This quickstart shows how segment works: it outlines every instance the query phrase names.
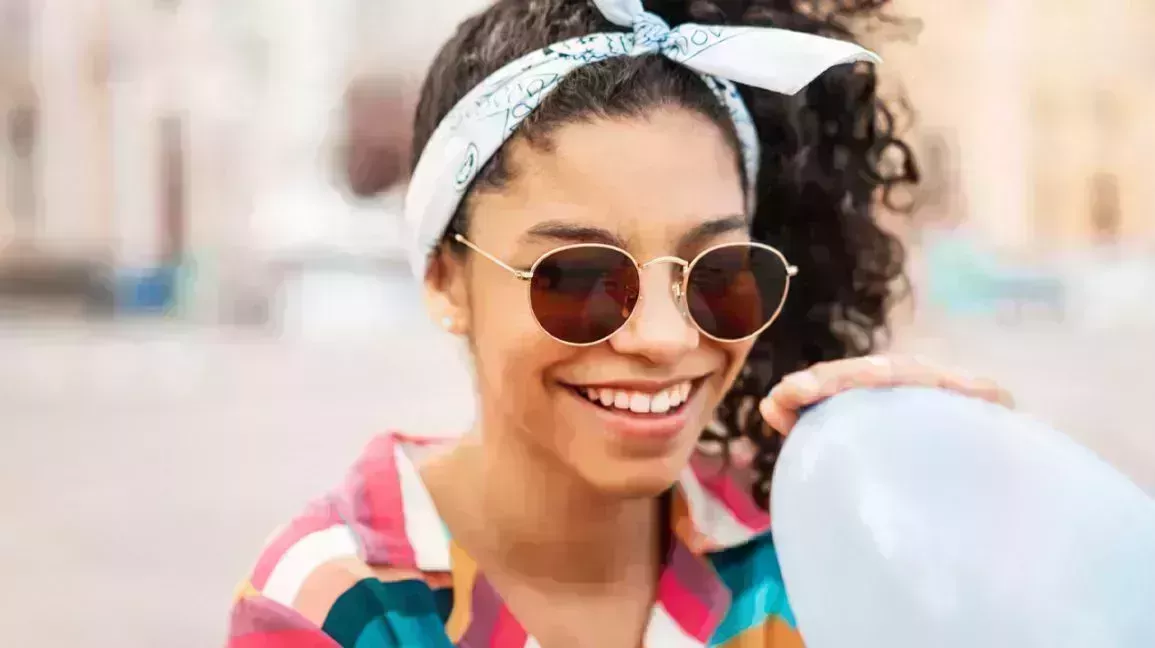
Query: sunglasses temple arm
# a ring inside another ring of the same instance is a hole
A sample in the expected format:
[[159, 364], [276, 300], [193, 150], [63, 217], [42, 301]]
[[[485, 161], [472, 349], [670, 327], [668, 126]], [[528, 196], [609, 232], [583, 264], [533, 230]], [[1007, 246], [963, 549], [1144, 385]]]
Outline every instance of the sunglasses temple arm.
[[494, 256], [479, 248], [460, 234], [455, 234], [454, 237], [456, 241], [460, 243], [506, 270], [520, 279], [524, 280], [528, 280], [532, 278], [532, 273], [530, 272], [519, 270], [510, 266]]

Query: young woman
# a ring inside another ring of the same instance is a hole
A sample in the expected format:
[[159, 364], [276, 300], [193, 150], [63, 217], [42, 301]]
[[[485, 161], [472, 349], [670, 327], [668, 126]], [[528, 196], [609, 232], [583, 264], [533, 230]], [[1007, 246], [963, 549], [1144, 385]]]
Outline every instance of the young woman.
[[[791, 10], [793, 3], [682, 1], [642, 4], [637, 0], [503, 0], [463, 24], [432, 65], [416, 116], [416, 163], [405, 211], [414, 235], [413, 258], [434, 316], [471, 350], [480, 404], [474, 428], [459, 439], [441, 443], [393, 434], [374, 439], [341, 490], [319, 501], [274, 537], [237, 595], [231, 647], [526, 646], [604, 648], [801, 645], [780, 575], [766, 509], [774, 459], [801, 408], [853, 386], [933, 384], [1001, 402], [1007, 396], [993, 384], [943, 372], [913, 361], [872, 355], [901, 266], [901, 248], [871, 220], [875, 202], [891, 187], [916, 180], [905, 146], [887, 129], [887, 110], [874, 93], [873, 55], [844, 40], [852, 19], [884, 4], [878, 0], [836, 2], [837, 9]], [[901, 162], [889, 176], [879, 161], [895, 153]]]

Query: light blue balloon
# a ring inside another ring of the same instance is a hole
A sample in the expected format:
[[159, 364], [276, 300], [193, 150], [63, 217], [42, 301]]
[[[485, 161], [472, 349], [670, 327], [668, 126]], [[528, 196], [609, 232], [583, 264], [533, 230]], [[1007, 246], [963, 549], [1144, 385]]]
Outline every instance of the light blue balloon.
[[[998, 406], [937, 390], [901, 387], [893, 390], [856, 390], [834, 397], [803, 415], [784, 446], [774, 474], [771, 510], [785, 585], [807, 648], [1155, 648], [1155, 501], [1100, 458], [1046, 425]], [[1152, 421], [1135, 421], [1135, 425], [1155, 430]]]

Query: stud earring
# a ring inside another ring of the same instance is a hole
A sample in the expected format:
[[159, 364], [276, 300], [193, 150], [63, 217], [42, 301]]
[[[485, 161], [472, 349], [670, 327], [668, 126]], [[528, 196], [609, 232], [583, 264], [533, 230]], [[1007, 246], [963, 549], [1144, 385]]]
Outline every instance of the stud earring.
[[441, 321], [443, 329], [447, 331], [452, 332], [455, 325], [455, 320], [451, 317], [447, 316], [443, 317]]

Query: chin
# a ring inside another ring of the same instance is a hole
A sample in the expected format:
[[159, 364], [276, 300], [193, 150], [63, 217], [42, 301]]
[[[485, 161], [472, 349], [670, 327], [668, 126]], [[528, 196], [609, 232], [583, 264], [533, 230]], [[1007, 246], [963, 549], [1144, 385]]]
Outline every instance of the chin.
[[584, 471], [581, 466], [575, 466], [578, 472], [595, 490], [611, 497], [625, 499], [655, 497], [667, 490], [676, 483], [693, 450], [692, 445], [688, 451], [682, 451], [664, 456], [645, 459], [614, 459], [604, 458], [597, 462], [597, 466]]
[[593, 484], [597, 490], [608, 496], [623, 499], [652, 498], [658, 496], [673, 486], [677, 479], [676, 475], [648, 473], [621, 476], [614, 479], [595, 482]]

